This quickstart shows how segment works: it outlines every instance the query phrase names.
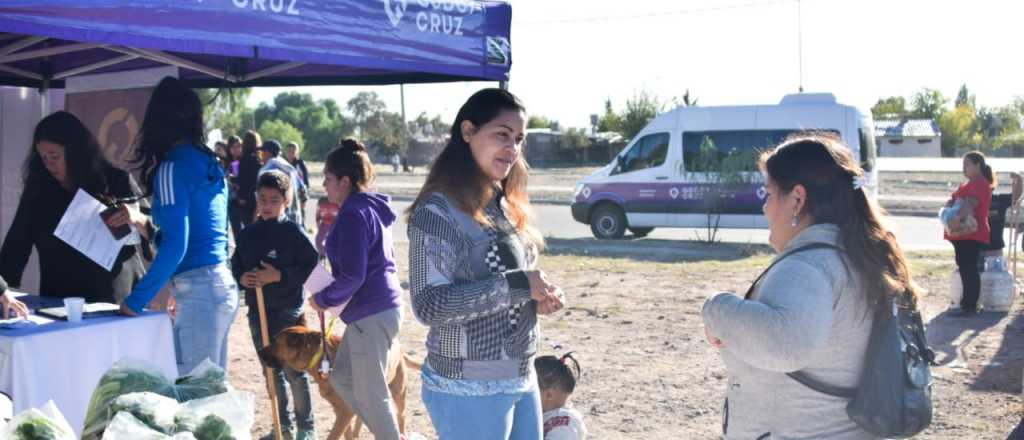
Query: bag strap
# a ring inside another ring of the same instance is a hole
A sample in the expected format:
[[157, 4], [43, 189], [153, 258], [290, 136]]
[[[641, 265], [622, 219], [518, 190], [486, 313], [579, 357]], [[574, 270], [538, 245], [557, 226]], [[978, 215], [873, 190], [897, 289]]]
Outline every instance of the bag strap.
[[812, 378], [805, 373], [799, 371], [786, 373], [786, 375], [807, 387], [818, 392], [840, 398], [853, 399], [857, 393], [857, 388], [849, 388], [830, 385]]
[[762, 279], [774, 266], [787, 257], [801, 252], [818, 249], [831, 249], [842, 252], [842, 248], [828, 243], [817, 242], [802, 246], [787, 252], [781, 255], [772, 262], [754, 281], [744, 296], [744, 299], [750, 299], [757, 285]]

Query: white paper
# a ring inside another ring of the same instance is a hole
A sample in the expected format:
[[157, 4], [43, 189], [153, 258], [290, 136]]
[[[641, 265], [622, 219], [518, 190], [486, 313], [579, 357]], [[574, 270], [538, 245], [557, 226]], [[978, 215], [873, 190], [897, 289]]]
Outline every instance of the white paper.
[[122, 247], [129, 243], [129, 240], [138, 240], [137, 233], [133, 226], [133, 232], [119, 240], [115, 240], [99, 213], [108, 208], [84, 191], [79, 189], [54, 232], [54, 235], [102, 267], [110, 272]]
[[[320, 292], [335, 281], [333, 275], [321, 264], [318, 263], [304, 284], [305, 294], [306, 298]], [[332, 315], [339, 316], [347, 305], [348, 301], [338, 306], [332, 307], [326, 310]]]

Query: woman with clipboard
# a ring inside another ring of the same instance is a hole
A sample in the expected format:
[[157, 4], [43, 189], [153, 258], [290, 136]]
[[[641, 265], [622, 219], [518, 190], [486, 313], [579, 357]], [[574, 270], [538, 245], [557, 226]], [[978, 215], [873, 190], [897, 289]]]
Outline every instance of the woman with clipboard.
[[0, 275], [14, 287], [20, 287], [24, 270], [34, 247], [38, 253], [41, 272], [40, 295], [51, 297], [84, 297], [87, 302], [115, 303], [125, 298], [144, 273], [143, 263], [137, 247], [133, 245], [123, 246], [111, 270], [105, 269], [54, 235], [56, 228], [79, 188], [107, 205], [118, 205], [104, 221], [112, 230], [129, 228], [131, 223], [145, 236], [148, 230], [149, 219], [134, 204], [117, 204], [118, 200], [135, 200], [137, 191], [128, 173], [115, 167], [106, 160], [96, 139], [78, 118], [68, 112], [58, 111], [41, 120], [35, 128], [31, 150], [25, 165], [24, 186], [15, 216], [0, 251]]

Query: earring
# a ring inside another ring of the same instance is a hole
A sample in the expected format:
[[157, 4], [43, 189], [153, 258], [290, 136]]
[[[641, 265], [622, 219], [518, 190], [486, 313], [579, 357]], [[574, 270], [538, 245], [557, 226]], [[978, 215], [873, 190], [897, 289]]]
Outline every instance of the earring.
[[795, 228], [796, 227], [799, 225], [800, 219], [798, 215], [794, 215], [791, 221], [791, 226]]

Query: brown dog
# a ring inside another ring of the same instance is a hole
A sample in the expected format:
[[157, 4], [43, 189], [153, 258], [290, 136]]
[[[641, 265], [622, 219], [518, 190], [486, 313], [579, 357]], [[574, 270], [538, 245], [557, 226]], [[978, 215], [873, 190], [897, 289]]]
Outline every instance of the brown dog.
[[[358, 436], [360, 425], [358, 419], [354, 430], [351, 426], [355, 415], [350, 405], [335, 391], [328, 378], [319, 373], [320, 363], [317, 353], [322, 353], [321, 332], [302, 326], [292, 326], [278, 333], [271, 342], [270, 346], [260, 350], [259, 356], [265, 364], [276, 368], [283, 365], [298, 371], [304, 371], [312, 377], [319, 387], [321, 396], [330, 403], [333, 408], [336, 418], [328, 436], [328, 440], [338, 440], [343, 436], [348, 440]], [[408, 368], [419, 370], [422, 365], [401, 353], [399, 342], [396, 340], [389, 351], [387, 375], [390, 393], [397, 409], [397, 416], [400, 432], [405, 434], [406, 374]], [[343, 337], [332, 334], [328, 340], [328, 357], [333, 360]]]

